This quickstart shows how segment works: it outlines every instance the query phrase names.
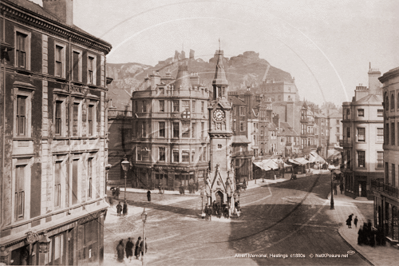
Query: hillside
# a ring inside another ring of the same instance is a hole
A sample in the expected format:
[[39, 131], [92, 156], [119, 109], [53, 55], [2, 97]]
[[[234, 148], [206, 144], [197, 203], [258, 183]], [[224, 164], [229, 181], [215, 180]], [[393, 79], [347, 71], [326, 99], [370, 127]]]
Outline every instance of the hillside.
[[[212, 80], [214, 76], [216, 57], [211, 58], [208, 63], [200, 58], [194, 58], [194, 51], [191, 50], [189, 58], [185, 58], [184, 52], [180, 53], [176, 51], [175, 56], [159, 62], [156, 66], [151, 66], [138, 63], [107, 64], [107, 76], [114, 79], [109, 88], [109, 95], [112, 100], [114, 106], [122, 110], [126, 104], [130, 104], [129, 98], [132, 92], [138, 88], [146, 76], [157, 70], [162, 76], [167, 72], [171, 73], [172, 77], [176, 76], [178, 67], [178, 63], [184, 60], [188, 62], [190, 72], [198, 73], [200, 77], [200, 82], [209, 87], [211, 87]], [[252, 84], [256, 86], [261, 83], [269, 63], [264, 59], [259, 58], [259, 54], [252, 51], [247, 51], [242, 54], [228, 58], [224, 58], [225, 69], [229, 83], [230, 90], [236, 90]], [[270, 66], [266, 79], [271, 80], [292, 82], [291, 75], [283, 70]]]

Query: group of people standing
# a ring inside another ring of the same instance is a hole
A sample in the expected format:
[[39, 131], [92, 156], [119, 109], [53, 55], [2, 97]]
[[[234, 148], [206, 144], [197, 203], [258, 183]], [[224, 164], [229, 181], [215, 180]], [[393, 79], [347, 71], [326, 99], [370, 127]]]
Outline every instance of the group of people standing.
[[376, 245], [381, 245], [381, 246], [385, 245], [385, 238], [383, 232], [382, 227], [378, 227], [378, 229], [374, 228], [372, 225], [371, 220], [368, 220], [368, 222], [363, 224], [363, 226], [360, 226], [358, 233], [358, 245], [363, 245], [361, 244], [370, 245], [372, 248]]
[[[230, 218], [230, 215], [229, 208], [228, 204], [219, 204], [215, 201], [213, 201], [213, 203], [209, 205], [207, 204], [206, 203], [204, 212], [207, 220], [211, 220], [212, 215], [214, 215], [221, 219], [222, 215], [223, 215], [224, 218]], [[239, 217], [241, 211], [239, 205], [239, 201], [238, 201], [236, 202], [235, 203], [235, 209], [234, 213], [238, 215]]]
[[126, 200], [123, 203], [123, 208], [120, 201], [119, 201], [118, 205], [116, 205], [117, 212], [117, 216], [121, 216], [123, 213], [123, 216], [126, 216], [128, 212], [128, 208]]
[[[358, 240], [357, 238], [358, 245], [363, 245], [361, 244], [369, 245], [373, 247], [376, 245], [385, 245], [385, 240], [382, 228], [381, 226], [377, 229], [373, 227], [370, 219], [368, 219], [368, 222], [363, 224], [359, 229], [358, 232]], [[352, 218], [354, 214], [350, 214], [346, 221], [348, 228], [351, 228]], [[356, 215], [354, 219], [354, 224], [357, 229], [357, 227], [358, 219]]]
[[147, 240], [143, 241], [140, 236], [134, 245], [134, 239], [130, 237], [129, 237], [126, 243], [127, 244], [124, 244], [124, 240], [122, 238], [119, 242], [119, 243], [116, 248], [117, 254], [117, 258], [118, 262], [123, 262], [125, 257], [131, 261], [134, 257], [135, 255], [136, 259], [141, 259], [147, 251]]

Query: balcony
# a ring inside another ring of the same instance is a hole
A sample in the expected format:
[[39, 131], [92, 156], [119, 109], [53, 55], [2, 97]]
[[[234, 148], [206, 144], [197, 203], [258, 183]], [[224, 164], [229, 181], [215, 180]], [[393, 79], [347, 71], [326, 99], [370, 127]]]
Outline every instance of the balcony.
[[344, 147], [343, 148], [347, 147], [349, 147], [347, 148], [352, 147], [352, 143], [350, 139], [341, 139], [343, 140], [339, 140], [339, 143], [340, 147]]
[[383, 192], [385, 194], [392, 197], [399, 198], [399, 189], [389, 184], [384, 184], [386, 183], [376, 180], [371, 180], [371, 186], [373, 191]]

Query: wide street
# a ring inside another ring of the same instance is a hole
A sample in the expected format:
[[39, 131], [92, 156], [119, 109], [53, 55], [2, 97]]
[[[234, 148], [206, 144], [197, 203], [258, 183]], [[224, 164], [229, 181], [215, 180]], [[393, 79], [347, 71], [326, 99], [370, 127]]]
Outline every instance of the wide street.
[[[145, 230], [148, 243], [147, 264], [152, 265], [276, 265], [368, 265], [368, 263], [341, 238], [337, 230], [340, 225], [331, 218], [336, 210], [331, 210], [327, 198], [330, 188], [330, 175], [316, 175], [247, 190], [241, 193], [242, 216], [230, 220], [213, 217], [211, 222], [200, 218], [201, 197], [152, 194], [152, 202], [147, 202], [146, 194], [128, 193], [130, 206], [128, 217], [116, 217], [115, 207], [109, 208], [105, 223], [105, 264], [112, 262], [116, 263], [115, 250], [118, 241], [131, 236], [136, 241], [138, 236], [143, 236], [143, 225], [140, 215], [145, 206], [148, 216]], [[340, 255], [340, 258], [325, 257], [331, 255]], [[261, 258], [248, 257], [256, 255], [268, 257]], [[140, 262], [135, 260], [132, 264], [136, 265]]]

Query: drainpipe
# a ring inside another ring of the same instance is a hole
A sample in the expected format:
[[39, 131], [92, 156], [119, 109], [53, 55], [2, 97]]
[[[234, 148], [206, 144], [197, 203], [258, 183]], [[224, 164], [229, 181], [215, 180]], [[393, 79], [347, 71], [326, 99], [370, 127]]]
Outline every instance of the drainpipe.
[[[0, 184], [1, 190], [0, 196], [1, 198], [0, 221], [0, 229], [1, 229], [4, 223], [3, 210], [4, 212], [4, 200], [3, 185], [4, 179], [3, 181], [4, 174], [4, 170], [5, 162], [4, 164], [5, 156], [5, 128], [6, 124], [5, 122], [6, 116], [5, 118], [6, 110], [6, 106], [5, 102], [6, 98], [6, 68], [5, 64], [6, 60], [7, 59], [3, 58], [3, 108], [3, 121], [2, 148], [2, 168], [1, 172], [3, 177], [2, 176]], [[5, 16], [3, 16], [3, 24], [2, 33], [3, 31], [2, 39], [5, 43]]]

